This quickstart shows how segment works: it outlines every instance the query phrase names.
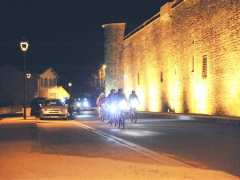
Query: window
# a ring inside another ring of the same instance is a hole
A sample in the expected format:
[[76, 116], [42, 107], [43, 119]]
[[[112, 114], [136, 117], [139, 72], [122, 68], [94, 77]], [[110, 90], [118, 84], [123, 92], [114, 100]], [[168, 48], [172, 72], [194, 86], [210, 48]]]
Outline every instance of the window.
[[137, 79], [137, 84], [140, 85], [140, 74], [138, 72]]
[[44, 87], [48, 87], [48, 79], [44, 79]]
[[57, 78], [55, 78], [54, 80], [53, 78], [54, 85], [52, 86], [57, 86]]
[[53, 79], [49, 79], [49, 85], [50, 87], [54, 86], [53, 83], [54, 85]]
[[160, 81], [163, 82], [163, 72], [161, 72], [160, 75]]
[[205, 55], [203, 56], [202, 67], [202, 78], [207, 78], [207, 55]]
[[43, 87], [44, 85], [44, 81], [41, 77], [40, 79], [40, 86]]

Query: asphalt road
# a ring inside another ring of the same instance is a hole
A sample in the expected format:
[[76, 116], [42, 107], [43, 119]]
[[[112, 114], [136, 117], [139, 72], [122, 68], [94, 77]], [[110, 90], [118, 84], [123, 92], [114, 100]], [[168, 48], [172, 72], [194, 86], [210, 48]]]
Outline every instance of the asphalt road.
[[112, 128], [107, 124], [96, 120], [94, 113], [88, 113], [79, 115], [77, 120], [86, 125], [105, 133], [110, 134], [136, 144], [160, 154], [166, 154], [170, 157], [178, 160], [195, 167], [206, 168], [204, 169], [220, 170], [235, 175], [240, 176], [240, 126], [228, 124], [219, 123], [210, 119], [209, 121], [199, 119], [195, 119], [183, 116], [170, 119], [163, 119], [159, 118], [151, 119], [144, 118], [139, 120], [137, 124], [129, 123], [128, 121], [126, 129], [122, 130]]
[[137, 124], [127, 123], [126, 129], [122, 130], [112, 128], [107, 124], [100, 121], [96, 120], [96, 114], [92, 112], [88, 113], [84, 112], [74, 120], [69, 121], [53, 120], [44, 120], [32, 119], [24, 120], [20, 118], [9, 118], [0, 120], [0, 179], [17, 180], [23, 179], [27, 180], [42, 179], [60, 180], [71, 179], [97, 180], [134, 179], [142, 180], [151, 179], [151, 180], [164, 179], [239, 179], [240, 171], [240, 159], [238, 155], [240, 149], [240, 145], [239, 141], [240, 135], [239, 127], [237, 127], [214, 123], [205, 123], [195, 120], [159, 119], [140, 119]]

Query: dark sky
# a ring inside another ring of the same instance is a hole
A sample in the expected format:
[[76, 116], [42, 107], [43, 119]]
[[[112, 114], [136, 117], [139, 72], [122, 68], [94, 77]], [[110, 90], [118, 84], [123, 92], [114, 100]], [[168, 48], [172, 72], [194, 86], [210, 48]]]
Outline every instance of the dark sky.
[[103, 62], [103, 32], [100, 26], [105, 23], [118, 22], [126, 22], [129, 31], [131, 30], [156, 13], [157, 13], [160, 7], [166, 0], [115, 0], [74, 0], [8, 0], [4, 1], [0, 0], [0, 65], [9, 64], [20, 67], [22, 66], [22, 57], [19, 52], [17, 44], [22, 37], [26, 37], [30, 42], [30, 49], [27, 58], [27, 65], [29, 70], [34, 71], [40, 71], [47, 67], [51, 67], [55, 68], [62, 78], [68, 81], [73, 81], [73, 84], [77, 84], [76, 87], [80, 86], [87, 76], [96, 69], [97, 65]]

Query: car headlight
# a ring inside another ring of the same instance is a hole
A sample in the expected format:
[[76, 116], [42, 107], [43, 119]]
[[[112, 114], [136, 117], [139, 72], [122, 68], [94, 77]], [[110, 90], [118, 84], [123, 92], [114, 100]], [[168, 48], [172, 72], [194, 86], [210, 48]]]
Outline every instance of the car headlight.
[[80, 108], [81, 107], [81, 103], [80, 102], [76, 102], [76, 107]]
[[83, 107], [88, 108], [90, 105], [88, 101], [84, 101], [83, 103]]
[[62, 113], [67, 114], [68, 112], [68, 110], [66, 109], [62, 109]]
[[47, 111], [47, 109], [46, 108], [42, 108], [41, 110], [43, 113]]

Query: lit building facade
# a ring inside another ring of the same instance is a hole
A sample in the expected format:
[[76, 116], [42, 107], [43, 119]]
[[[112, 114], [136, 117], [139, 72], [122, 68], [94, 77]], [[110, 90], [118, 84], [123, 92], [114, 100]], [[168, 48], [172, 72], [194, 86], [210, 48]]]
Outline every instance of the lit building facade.
[[38, 97], [51, 98], [55, 98], [59, 99], [68, 98], [70, 97], [69, 93], [61, 86], [57, 86], [58, 76], [56, 72], [53, 68], [48, 68], [38, 76], [37, 82], [38, 86], [37, 91], [35, 96]]
[[133, 31], [126, 35], [124, 33], [125, 23], [109, 24], [103, 26], [105, 35], [105, 62], [107, 66], [106, 71], [106, 89], [107, 93], [111, 88], [117, 88], [122, 87], [127, 95], [128, 94], [135, 89], [141, 101], [141, 109], [156, 112], [163, 112], [172, 111], [178, 113], [193, 113], [215, 115], [221, 115], [240, 116], [240, 75], [239, 71], [240, 67], [240, 1], [236, 0], [223, 0], [219, 1], [211, 0], [174, 0], [165, 4], [155, 16], [145, 22]]

